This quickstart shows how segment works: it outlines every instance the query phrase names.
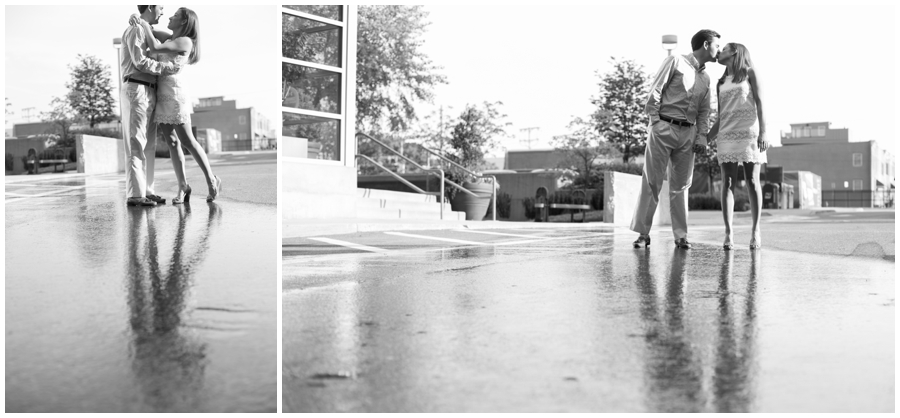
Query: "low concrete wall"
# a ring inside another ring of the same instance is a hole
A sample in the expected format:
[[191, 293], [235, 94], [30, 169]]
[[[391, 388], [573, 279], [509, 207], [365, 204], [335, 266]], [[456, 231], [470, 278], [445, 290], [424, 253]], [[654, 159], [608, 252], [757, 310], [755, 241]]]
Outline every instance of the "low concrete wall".
[[124, 143], [122, 139], [79, 134], [76, 137], [77, 169], [77, 173], [92, 174], [103, 174], [125, 172], [125, 156]]
[[[641, 188], [642, 176], [617, 172], [604, 172], [604, 202], [603, 219], [605, 223], [611, 223], [617, 226], [630, 226], [633, 218]], [[669, 193], [668, 181], [664, 181], [660, 194], [660, 200], [653, 221], [654, 226], [671, 224], [670, 206], [668, 197]]]
[[309, 163], [283, 160], [278, 162], [282, 167], [282, 185], [281, 194], [282, 220], [352, 218], [356, 217], [357, 185], [356, 168], [337, 165], [319, 164], [314, 161]]

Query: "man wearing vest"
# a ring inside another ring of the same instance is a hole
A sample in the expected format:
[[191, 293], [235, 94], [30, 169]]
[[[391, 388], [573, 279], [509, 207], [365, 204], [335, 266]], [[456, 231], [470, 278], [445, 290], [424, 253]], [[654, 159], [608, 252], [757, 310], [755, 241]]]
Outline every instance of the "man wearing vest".
[[706, 62], [716, 62], [719, 51], [719, 34], [711, 30], [701, 30], [691, 38], [692, 54], [674, 55], [666, 58], [655, 76], [645, 110], [650, 118], [650, 128], [646, 148], [641, 190], [630, 229], [640, 234], [633, 247], [649, 246], [652, 221], [658, 205], [662, 183], [668, 176], [670, 209], [675, 243], [678, 248], [692, 248], [687, 239], [687, 194], [691, 184], [694, 165], [694, 152], [705, 150], [709, 128], [710, 98], [710, 79], [705, 70]]

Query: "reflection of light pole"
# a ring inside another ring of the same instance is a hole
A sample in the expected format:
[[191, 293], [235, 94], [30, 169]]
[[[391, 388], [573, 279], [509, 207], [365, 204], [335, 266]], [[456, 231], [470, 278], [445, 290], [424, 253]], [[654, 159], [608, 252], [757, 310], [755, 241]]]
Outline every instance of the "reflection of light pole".
[[677, 35], [662, 35], [662, 48], [667, 50], [669, 56], [671, 56], [672, 52], [677, 46]]
[[122, 96], [121, 93], [122, 82], [121, 67], [121, 38], [113, 38], [113, 45], [117, 52], [117, 57], [118, 59], [116, 64], [118, 72], [119, 99], [120, 115], [120, 130], [123, 140], [125, 140], [125, 136], [123, 120]]

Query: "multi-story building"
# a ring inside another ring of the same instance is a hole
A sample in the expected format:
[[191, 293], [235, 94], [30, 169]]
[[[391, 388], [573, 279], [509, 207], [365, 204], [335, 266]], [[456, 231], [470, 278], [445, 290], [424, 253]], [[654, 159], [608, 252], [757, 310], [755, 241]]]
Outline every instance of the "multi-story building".
[[895, 165], [894, 156], [886, 150], [881, 149], [876, 141], [850, 142], [848, 129], [832, 129], [829, 122], [792, 124], [790, 133], [782, 133], [781, 140], [782, 146], [770, 148], [767, 152], [769, 166], [782, 166], [785, 171], [808, 171], [821, 176], [823, 206], [864, 207], [892, 206], [895, 186]]
[[252, 107], [244, 108], [238, 108], [235, 100], [225, 100], [220, 96], [199, 99], [199, 104], [194, 106], [194, 112], [191, 117], [192, 125], [198, 129], [215, 129], [221, 133], [221, 139], [222, 151], [239, 151], [268, 149], [270, 145], [269, 133], [271, 132], [268, 119]]

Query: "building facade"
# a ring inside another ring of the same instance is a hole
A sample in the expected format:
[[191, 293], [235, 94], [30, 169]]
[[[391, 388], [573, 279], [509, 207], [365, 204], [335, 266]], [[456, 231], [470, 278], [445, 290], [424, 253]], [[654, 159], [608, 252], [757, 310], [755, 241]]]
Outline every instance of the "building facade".
[[282, 131], [280, 142], [283, 177], [282, 189], [283, 217], [285, 221], [314, 218], [318, 219], [351, 218], [356, 216], [357, 187], [355, 121], [357, 12], [355, 6], [303, 5], [299, 6], [282, 6]]
[[769, 166], [782, 166], [785, 171], [808, 171], [821, 176], [822, 198], [822, 206], [855, 207], [875, 207], [892, 206], [895, 186], [895, 171], [894, 156], [886, 150], [881, 149], [876, 141], [858, 142], [849, 142], [849, 129], [831, 129], [829, 122], [792, 124], [791, 132], [781, 135], [782, 146], [770, 148], [767, 152]]
[[214, 129], [221, 133], [221, 141], [222, 151], [245, 151], [269, 149], [269, 135], [270, 131], [269, 120], [253, 107], [238, 108], [235, 100], [225, 100], [220, 96], [199, 99], [199, 103], [195, 105], [191, 117], [192, 125], [199, 130]]

